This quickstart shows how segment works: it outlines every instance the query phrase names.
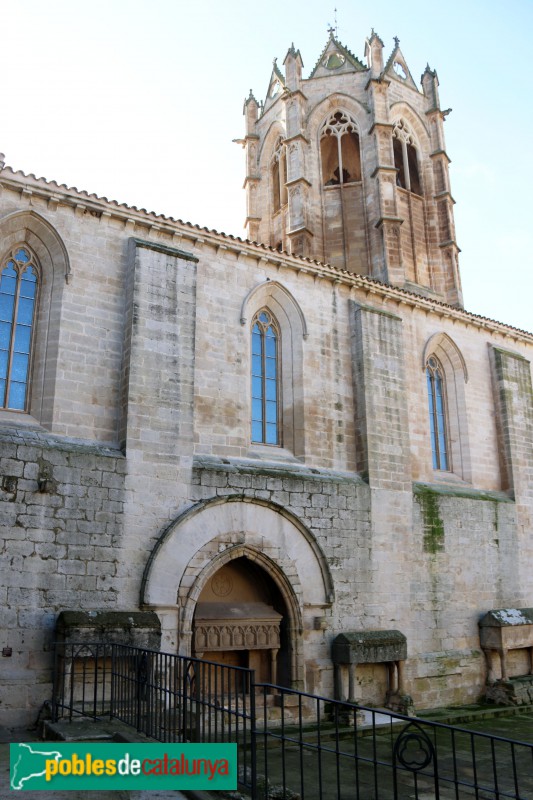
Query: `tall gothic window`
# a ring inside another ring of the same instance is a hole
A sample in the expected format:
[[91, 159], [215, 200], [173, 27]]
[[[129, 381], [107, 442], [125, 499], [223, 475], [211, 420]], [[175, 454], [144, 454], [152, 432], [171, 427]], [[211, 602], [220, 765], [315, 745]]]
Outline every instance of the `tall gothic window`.
[[274, 445], [280, 445], [280, 423], [279, 419], [280, 399], [280, 386], [279, 359], [280, 341], [278, 324], [272, 314], [267, 309], [263, 309], [256, 314], [252, 323], [252, 442]]
[[34, 257], [26, 246], [17, 246], [5, 260], [0, 276], [0, 408], [24, 411], [28, 404], [28, 385], [30, 369], [32, 339], [35, 317], [38, 283], [38, 274]]
[[430, 430], [432, 452], [433, 468], [437, 470], [448, 470], [449, 466], [445, 398], [445, 388], [444, 373], [441, 365], [435, 356], [430, 356], [427, 361], [426, 372], [428, 395]]
[[273, 210], [275, 214], [282, 206], [287, 204], [287, 174], [286, 155], [284, 145], [280, 136], [276, 144], [271, 163], [271, 174], [272, 194]]
[[327, 119], [321, 131], [321, 153], [323, 181], [325, 186], [338, 185], [361, 181], [360, 143], [355, 121], [351, 116], [344, 112], [337, 111]]
[[396, 124], [393, 131], [393, 140], [394, 164], [397, 170], [397, 185], [418, 195], [422, 195], [417, 153], [414, 143], [414, 139], [408, 126], [404, 120], [399, 120]]

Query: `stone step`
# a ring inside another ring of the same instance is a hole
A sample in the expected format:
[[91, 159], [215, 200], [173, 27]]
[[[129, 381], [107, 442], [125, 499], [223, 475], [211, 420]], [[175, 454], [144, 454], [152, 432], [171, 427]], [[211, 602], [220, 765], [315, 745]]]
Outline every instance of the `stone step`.
[[51, 741], [80, 742], [97, 742], [104, 741], [127, 742], [152, 742], [153, 740], [148, 738], [134, 729], [116, 720], [107, 721], [103, 720], [95, 720], [87, 718], [73, 720], [63, 719], [56, 722], [45, 721], [43, 727], [43, 739]]

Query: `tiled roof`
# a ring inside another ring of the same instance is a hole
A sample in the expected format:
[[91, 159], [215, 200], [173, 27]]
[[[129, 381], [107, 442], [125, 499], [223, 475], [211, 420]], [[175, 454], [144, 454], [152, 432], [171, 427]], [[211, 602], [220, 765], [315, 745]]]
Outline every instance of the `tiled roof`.
[[[105, 204], [120, 213], [132, 212], [173, 225], [180, 225], [192, 231], [202, 232], [232, 242], [239, 243], [284, 259], [289, 267], [301, 263], [304, 270], [306, 264], [328, 272], [330, 277], [337, 275], [339, 279], [349, 282], [369, 291], [383, 290], [393, 295], [399, 299], [403, 297], [419, 305], [425, 305], [443, 313], [465, 318], [490, 327], [499, 326], [523, 336], [533, 341], [533, 333], [462, 309], [432, 298], [427, 298], [408, 290], [365, 276], [361, 275], [316, 259], [287, 253], [271, 246], [186, 221], [115, 201], [92, 193], [42, 178], [37, 178], [33, 173], [27, 174], [21, 170], [15, 171], [7, 165], [0, 173], [0, 182], [9, 180], [9, 174], [24, 181], [29, 188], [46, 187], [53, 197], [54, 188], [66, 194], [90, 201], [95, 204]], [[27, 185], [29, 180], [36, 183]]]

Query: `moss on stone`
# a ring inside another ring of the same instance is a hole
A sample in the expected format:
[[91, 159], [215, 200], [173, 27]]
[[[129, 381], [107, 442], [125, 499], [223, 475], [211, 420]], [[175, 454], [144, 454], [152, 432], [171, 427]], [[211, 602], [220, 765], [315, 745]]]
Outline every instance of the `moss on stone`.
[[480, 490], [467, 486], [447, 484], [429, 484], [417, 482], [413, 484], [413, 492], [415, 497], [429, 492], [434, 495], [476, 500], [498, 503], [514, 503], [513, 499], [503, 492], [491, 490]]
[[[498, 504], [498, 502], [494, 500], [492, 500], [494, 513], [494, 528], [495, 532], [498, 532], [499, 528]], [[499, 546], [499, 541], [500, 540], [496, 539], [494, 540]]]
[[418, 503], [420, 507], [423, 519], [424, 529], [424, 551], [434, 554], [444, 550], [444, 524], [440, 512], [437, 493], [427, 487], [418, 486], [415, 495], [415, 499]]

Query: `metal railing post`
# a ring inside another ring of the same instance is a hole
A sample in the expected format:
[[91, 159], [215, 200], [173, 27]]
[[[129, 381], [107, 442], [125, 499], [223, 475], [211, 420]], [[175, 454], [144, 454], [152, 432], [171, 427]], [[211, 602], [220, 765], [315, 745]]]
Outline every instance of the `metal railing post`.
[[53, 693], [51, 707], [52, 722], [58, 722], [57, 696], [59, 689], [58, 683], [59, 681], [58, 658], [58, 644], [54, 642], [53, 671]]
[[110, 697], [110, 712], [109, 714], [110, 720], [114, 718], [115, 700], [115, 692], [116, 688], [115, 683], [116, 679], [115, 675], [116, 667], [116, 661], [115, 657], [116, 651], [116, 647], [115, 643], [111, 643], [111, 674]]
[[257, 796], [257, 742], [256, 738], [257, 734], [256, 727], [256, 693], [255, 670], [252, 670], [250, 674], [250, 732], [251, 778], [251, 796], [252, 800], [256, 800]]
[[[200, 742], [201, 740], [200, 734], [201, 726], [200, 707], [201, 709], [201, 690], [204, 677], [203, 671], [196, 661], [195, 667], [195, 671], [201, 675], [195, 678], [195, 690], [194, 694], [195, 698], [195, 742]], [[202, 717], [203, 715], [203, 706], [202, 708]]]

